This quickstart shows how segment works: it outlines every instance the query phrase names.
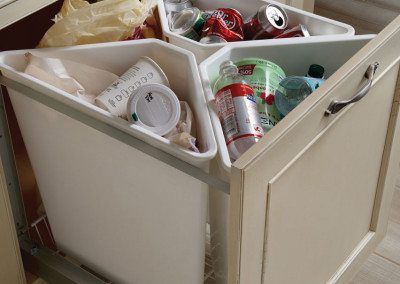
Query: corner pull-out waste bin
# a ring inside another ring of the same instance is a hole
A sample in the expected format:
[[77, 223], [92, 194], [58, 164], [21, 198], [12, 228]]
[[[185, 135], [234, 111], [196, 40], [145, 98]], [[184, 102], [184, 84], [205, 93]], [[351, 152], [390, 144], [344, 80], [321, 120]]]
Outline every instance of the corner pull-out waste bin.
[[[239, 11], [245, 21], [254, 16], [260, 7], [267, 3], [273, 3], [279, 5], [286, 13], [288, 17], [288, 26], [293, 27], [297, 25], [302, 24], [306, 26], [311, 36], [337, 37], [346, 37], [354, 35], [354, 28], [346, 24], [333, 20], [308, 12], [274, 1], [253, 0], [241, 1], [207, 0], [198, 0], [193, 2], [193, 6], [205, 11], [210, 11], [219, 8], [233, 8]], [[198, 42], [178, 34], [171, 31], [165, 9], [163, 0], [158, 0], [158, 8], [163, 34], [168, 42], [186, 49], [194, 53], [199, 64], [201, 62], [221, 48], [230, 43], [217, 43], [207, 44]]]
[[[24, 50], [1, 53], [0, 68], [3, 79], [12, 79], [15, 83], [7, 88], [25, 142], [56, 243], [60, 250], [73, 257], [117, 283], [199, 283], [203, 282], [208, 191], [207, 185], [188, 174], [176, 169], [178, 163], [187, 170], [207, 171], [209, 162], [216, 154], [216, 145], [197, 67], [193, 54], [158, 40], [145, 40], [51, 49], [29, 50], [33, 54], [44, 57], [52, 57], [72, 60], [121, 75], [142, 56], [147, 56], [155, 60], [164, 71], [172, 88], [180, 99], [189, 102], [197, 122], [197, 134], [200, 147], [200, 153], [190, 151], [173, 144], [166, 139], [131, 125], [126, 121], [43, 82], [23, 73], [26, 64]], [[164, 163], [173, 161], [175, 157], [175, 165]]]
[[[226, 60], [234, 61], [248, 57], [256, 57], [269, 60], [281, 66], [288, 75], [305, 74], [311, 62], [321, 64], [326, 68], [327, 81], [275, 126], [257, 143], [232, 164], [228, 153], [219, 119], [214, 109], [210, 106], [210, 113], [219, 150], [218, 165], [211, 170], [230, 182], [230, 196], [225, 196], [215, 191], [209, 191], [213, 196], [210, 201], [210, 219], [216, 265], [216, 275], [221, 283], [347, 283], [385, 235], [391, 198], [397, 177], [400, 154], [399, 90], [400, 32], [400, 16], [377, 36], [356, 36], [352, 38], [299, 39], [295, 41], [286, 39], [234, 44], [223, 48], [199, 65], [207, 101], [215, 99], [212, 88], [218, 76], [220, 64]], [[331, 109], [332, 104], [349, 100], [356, 96], [363, 99], [343, 104], [344, 108]]]
[[[220, 176], [230, 183], [230, 196], [219, 193], [227, 202], [212, 204], [210, 217], [212, 236], [222, 241], [215, 247], [220, 255], [217, 273], [219, 283], [342, 283], [347, 282], [385, 233], [390, 199], [399, 163], [399, 127], [398, 118], [399, 100], [400, 17], [374, 39], [367, 36], [351, 39], [287, 39], [238, 44], [226, 47], [200, 65], [207, 100], [212, 99], [211, 88], [220, 62], [251, 55], [277, 61], [291, 73], [302, 73], [304, 66], [312, 62], [325, 65], [329, 79], [233, 164], [229, 160], [216, 114], [209, 110], [219, 149], [218, 159]], [[133, 136], [178, 157], [174, 165], [166, 166], [166, 159], [139, 143], [140, 151], [126, 145], [124, 133], [132, 131], [102, 111], [80, 103], [65, 94], [21, 74], [24, 64], [23, 51], [3, 53], [0, 60], [1, 83], [8, 87], [39, 184], [57, 242], [66, 252], [78, 257], [116, 282], [143, 283], [202, 283], [207, 192], [194, 177], [198, 172], [184, 169], [178, 161], [183, 159], [191, 167], [195, 160], [202, 159], [205, 163], [195, 164], [205, 170], [215, 151], [210, 122], [206, 119], [207, 113], [194, 67], [194, 57], [183, 51], [158, 43], [143, 42], [123, 43], [46, 51], [70, 59], [79, 54], [78, 60], [122, 74], [141, 54], [153, 55], [172, 77], [171, 84], [181, 96], [194, 92], [192, 103], [196, 104], [196, 115], [206, 123], [201, 128], [203, 146], [208, 143], [208, 151], [194, 159], [162, 141], [148, 133], [132, 132]], [[346, 100], [356, 95], [361, 89], [366, 97], [334, 114], [326, 111], [334, 100]], [[376, 62], [380, 64], [373, 77], [364, 75]], [[59, 105], [58, 100], [76, 113], [69, 113]], [[78, 114], [85, 114], [84, 124]], [[117, 135], [110, 135], [115, 126]]]

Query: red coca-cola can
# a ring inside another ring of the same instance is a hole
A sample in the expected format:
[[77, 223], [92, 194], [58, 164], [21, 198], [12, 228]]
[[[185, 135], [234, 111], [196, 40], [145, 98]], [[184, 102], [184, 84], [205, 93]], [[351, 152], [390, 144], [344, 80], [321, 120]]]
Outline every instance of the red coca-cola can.
[[251, 20], [244, 25], [245, 37], [247, 40], [264, 39], [268, 39], [273, 38], [283, 33], [287, 26], [288, 20], [287, 14], [282, 8], [277, 5], [273, 4], [268, 4], [261, 7], [258, 11], [251, 19]]
[[[218, 37], [222, 39], [221, 42], [224, 40], [228, 42], [236, 41], [240, 41], [244, 39], [243, 23], [243, 19], [241, 14], [237, 10], [230, 8], [218, 8], [212, 12], [211, 16], [207, 19], [204, 25], [202, 32], [202, 38], [199, 42], [206, 43], [215, 42], [215, 38]], [[210, 41], [210, 37], [214, 39], [213, 41]]]
[[293, 28], [286, 30], [281, 34], [275, 37], [275, 39], [282, 38], [301, 37], [310, 37], [310, 34], [305, 26], [301, 24], [298, 25]]

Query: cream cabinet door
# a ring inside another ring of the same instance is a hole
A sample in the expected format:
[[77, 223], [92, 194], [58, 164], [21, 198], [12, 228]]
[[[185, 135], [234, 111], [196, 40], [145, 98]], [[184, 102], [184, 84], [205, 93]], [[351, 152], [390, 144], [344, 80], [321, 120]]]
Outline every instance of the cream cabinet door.
[[[332, 76], [329, 81], [317, 90], [319, 95], [301, 105], [272, 130], [258, 143], [233, 164], [231, 187], [229, 258], [229, 283], [266, 283], [271, 284], [345, 282], [349, 280], [364, 260], [385, 234], [390, 200], [398, 169], [400, 152], [399, 143], [400, 136], [398, 118], [399, 99], [400, 17], [355, 55]], [[369, 91], [363, 99], [342, 109], [337, 113], [326, 116], [325, 112], [334, 100], [345, 100], [354, 96], [366, 82], [365, 74], [371, 64], [379, 63]]]

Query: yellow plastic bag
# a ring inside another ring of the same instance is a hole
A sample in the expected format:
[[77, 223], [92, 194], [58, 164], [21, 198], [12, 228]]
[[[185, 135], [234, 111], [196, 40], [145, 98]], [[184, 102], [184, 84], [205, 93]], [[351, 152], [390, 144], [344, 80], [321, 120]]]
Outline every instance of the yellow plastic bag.
[[139, 27], [146, 19], [151, 14], [152, 8], [156, 6], [156, 0], [105, 0], [93, 4], [89, 4], [85, 1], [81, 0], [66, 0], [60, 12], [56, 17], [56, 22], [46, 33], [37, 47], [56, 47], [85, 44], [117, 41], [122, 40], [130, 36], [134, 28]]
[[60, 11], [55, 17], [54, 21], [57, 22], [63, 18], [67, 16], [72, 12], [79, 9], [90, 6], [90, 3], [84, 0], [65, 0], [62, 7]]

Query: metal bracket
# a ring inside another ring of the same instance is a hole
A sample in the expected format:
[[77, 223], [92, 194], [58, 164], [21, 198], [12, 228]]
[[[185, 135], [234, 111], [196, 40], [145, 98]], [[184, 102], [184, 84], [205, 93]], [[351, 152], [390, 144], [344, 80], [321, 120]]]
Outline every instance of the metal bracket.
[[11, 204], [12, 211], [17, 232], [23, 230], [27, 225], [25, 217], [25, 212], [22, 200], [22, 195], [20, 189], [20, 187], [14, 155], [9, 127], [6, 115], [2, 90], [0, 89], [0, 155], [7, 187]]
[[142, 152], [197, 179], [202, 182], [207, 184], [213, 188], [228, 194], [230, 193], [230, 184], [186, 162], [181, 160], [174, 156], [124, 132], [110, 125], [80, 111], [59, 101], [20, 83], [5, 77], [0, 74], [0, 84], [12, 89], [30, 98], [67, 116], [76, 120], [101, 132], [112, 137], [117, 140]]
[[57, 253], [50, 250], [39, 245], [34, 244], [30, 239], [20, 239], [20, 245], [23, 261], [25, 266], [30, 268], [32, 273], [39, 275], [44, 279], [50, 283], [66, 284], [87, 283], [99, 284], [112, 283], [112, 282], [100, 278], [77, 265], [69, 261]]

